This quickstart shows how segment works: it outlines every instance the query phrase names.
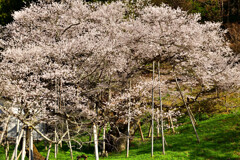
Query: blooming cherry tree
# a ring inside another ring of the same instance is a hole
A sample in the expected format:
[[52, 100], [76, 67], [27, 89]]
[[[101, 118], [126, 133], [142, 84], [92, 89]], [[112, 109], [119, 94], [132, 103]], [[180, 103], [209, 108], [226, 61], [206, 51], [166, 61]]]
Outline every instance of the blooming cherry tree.
[[[191, 82], [198, 83], [208, 86], [215, 85], [222, 87], [239, 85], [239, 64], [235, 63], [239, 57], [234, 57], [224, 37], [225, 31], [220, 28], [220, 23], [207, 22], [203, 24], [199, 24], [200, 14], [189, 14], [179, 9], [174, 9], [164, 4], [158, 8], [147, 2], [139, 1], [130, 5], [126, 2], [119, 1], [106, 4], [84, 2], [80, 0], [71, 1], [67, 0], [63, 3], [47, 3], [41, 1], [14, 13], [14, 22], [6, 26], [4, 34], [0, 40], [0, 47], [5, 49], [1, 50], [0, 77], [1, 93], [13, 104], [1, 108], [5, 113], [18, 118], [26, 125], [33, 126], [41, 122], [47, 123], [50, 119], [54, 121], [60, 119], [69, 121], [78, 125], [82, 123], [81, 119], [86, 119], [91, 122], [95, 122], [101, 119], [100, 114], [96, 119], [96, 113], [93, 109], [94, 105], [104, 101], [99, 96], [110, 88], [114, 89], [112, 101], [107, 105], [102, 105], [104, 112], [111, 109], [123, 116], [128, 115], [127, 108], [120, 107], [126, 99], [131, 98], [149, 82], [140, 82], [131, 90], [122, 94], [122, 88], [127, 88], [126, 82], [130, 78], [138, 75], [143, 68], [152, 61], [157, 60], [170, 63], [173, 69], [173, 74], [183, 76]], [[146, 111], [140, 107], [131, 112], [132, 117], [138, 117]], [[21, 112], [13, 113], [13, 108], [19, 108]], [[141, 102], [136, 101], [136, 106], [140, 106]], [[150, 92], [143, 91], [142, 94], [146, 95]]]

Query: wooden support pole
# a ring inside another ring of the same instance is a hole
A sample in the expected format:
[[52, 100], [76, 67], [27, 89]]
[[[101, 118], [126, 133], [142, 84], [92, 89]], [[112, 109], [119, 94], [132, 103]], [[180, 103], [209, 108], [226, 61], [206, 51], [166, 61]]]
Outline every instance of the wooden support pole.
[[30, 134], [28, 135], [30, 135], [29, 140], [29, 160], [33, 160], [34, 156], [33, 155], [33, 135], [31, 127], [29, 130]]
[[98, 148], [98, 144], [97, 133], [97, 128], [95, 122], [93, 125], [93, 131], [94, 139], [95, 153], [95, 160], [99, 160]]
[[148, 133], [148, 138], [152, 137], [151, 136], [152, 130], [152, 122], [150, 122], [150, 125]]
[[47, 143], [46, 139], [45, 141], [44, 139], [44, 144], [46, 152], [48, 150]]
[[[44, 131], [46, 135], [48, 132], [48, 128], [47, 123], [43, 123], [43, 133]], [[47, 142], [47, 140], [44, 140], [44, 142], [45, 150], [48, 151]], [[43, 112], [44, 116], [46, 113], [46, 112], [44, 109]]]
[[190, 110], [184, 98], [183, 94], [179, 85], [176, 76], [175, 78], [176, 82], [178, 90], [179, 90], [180, 94], [185, 106], [186, 107], [191, 121], [194, 131], [195, 132], [198, 143], [200, 143], [200, 140], [198, 135], [197, 132], [195, 125], [194, 120], [190, 112]]
[[166, 146], [168, 146], [167, 142], [164, 136], [164, 142]]
[[[62, 90], [63, 86], [62, 81], [63, 83], [62, 76], [59, 81], [60, 81], [59, 84], [60, 82], [59, 87], [59, 95], [58, 93], [59, 97], [59, 108], [57, 108], [61, 110], [62, 108], [62, 104], [63, 102], [63, 107], [65, 107], [65, 102], [63, 97], [62, 96]], [[63, 124], [65, 123], [61, 123], [61, 131], [63, 135]], [[62, 140], [59, 145], [60, 145], [61, 149], [62, 147]]]
[[[19, 119], [17, 119], [17, 123], [16, 130], [17, 128], [16, 139], [16, 145], [19, 137], [19, 127], [20, 123]], [[14, 152], [15, 160], [17, 160], [18, 154], [18, 149], [16, 148], [15, 147]]]
[[68, 135], [69, 142], [69, 146], [70, 150], [71, 158], [73, 160], [73, 154], [71, 142], [70, 132], [69, 131], [68, 120], [66, 120], [66, 124]]
[[52, 143], [50, 143], [47, 154], [46, 159], [47, 160], [49, 160], [50, 153], [52, 145]]
[[156, 111], [157, 115], [157, 137], [160, 137], [160, 130], [159, 117], [159, 109], [157, 107], [157, 113]]
[[188, 105], [189, 101], [189, 98], [187, 98], [187, 102], [186, 103], [188, 108], [187, 108], [189, 111], [195, 125], [197, 125], [197, 122], [193, 114], [191, 109]]
[[[55, 146], [54, 149], [55, 149], [54, 152], [55, 150], [54, 155], [55, 159], [57, 159], [58, 146], [59, 145], [55, 143]], [[57, 141], [57, 137], [56, 124], [55, 125], [54, 137], [54, 141], [56, 142]]]
[[7, 133], [8, 124], [10, 119], [10, 115], [9, 115], [6, 120], [4, 128], [0, 138], [0, 146], [2, 142], [4, 137], [4, 134]]
[[18, 160], [20, 157], [22, 153], [22, 149], [18, 155], [16, 160]]
[[21, 160], [25, 160], [26, 150], [26, 129], [24, 129], [23, 137], [22, 150], [22, 156]]
[[167, 116], [168, 120], [168, 123], [169, 131], [171, 127], [170, 120], [169, 116]]
[[153, 157], [154, 147], [154, 79], [155, 65], [155, 61], [153, 61], [153, 67], [152, 82], [152, 127], [151, 142], [151, 157]]
[[187, 105], [188, 107], [188, 109], [190, 113], [192, 119], [194, 123], [194, 125], [198, 126], [197, 125], [197, 122], [192, 112], [191, 108]]
[[170, 118], [171, 127], [174, 134], [175, 132], [175, 131], [173, 123], [172, 117], [173, 116], [169, 115], [169, 120]]
[[161, 84], [160, 69], [160, 63], [158, 60], [158, 74], [159, 88], [159, 94], [160, 106], [161, 120], [161, 128], [162, 142], [162, 152], [164, 156], [165, 154], [165, 146], [164, 141], [165, 143], [164, 139], [165, 141], [164, 134], [164, 130], [163, 125], [164, 127], [163, 118], [163, 114], [162, 99], [161, 88]]
[[5, 160], [9, 160], [9, 141], [6, 140], [6, 144], [5, 153]]
[[[96, 120], [97, 118], [96, 124], [95, 122], [96, 130], [97, 138], [96, 139], [97, 147], [98, 145], [98, 132], [99, 128], [98, 123], [98, 106], [95, 102], [94, 107], [94, 109], [96, 113], [97, 117]], [[95, 136], [95, 135], [94, 134], [94, 136]]]
[[[15, 152], [15, 150], [17, 150], [21, 139], [24, 133], [24, 127], [23, 126], [19, 135], [18, 138], [17, 137], [16, 144], [15, 144], [14, 152]], [[17, 160], [18, 158], [16, 158], [14, 153], [12, 154], [11, 160], [13, 160], [14, 158], [15, 157], [15, 160]], [[22, 153], [22, 150], [21, 153]], [[17, 156], [18, 157], [18, 156]]]
[[130, 120], [131, 122], [130, 113], [130, 108], [129, 106], [128, 114], [129, 118], [128, 116], [128, 121], [127, 134], [127, 149], [126, 156], [128, 159], [129, 155], [129, 151], [130, 139]]
[[[106, 155], [106, 133], [107, 123], [105, 123], [103, 127], [103, 146], [102, 155]], [[110, 104], [112, 96], [111, 89], [111, 75], [110, 77], [109, 84], [108, 97], [108, 101]]]
[[103, 151], [102, 152], [104, 156], [106, 152], [106, 123], [103, 128]]
[[[55, 79], [55, 88], [57, 96], [56, 102], [58, 107], [59, 107], [59, 88], [58, 79]], [[57, 124], [55, 121], [54, 139], [55, 143], [57, 140]], [[57, 158], [58, 148], [58, 144], [55, 144], [54, 150], [55, 148], [54, 152], [54, 156], [56, 160]], [[56, 113], [57, 109], [55, 106], [55, 111]]]
[[144, 140], [143, 132], [142, 131], [140, 122], [138, 122], [139, 131], [141, 136], [141, 140], [144, 141]]
[[2, 135], [4, 135], [4, 133], [6, 133], [5, 140], [5, 148], [4, 146], [5, 150], [5, 160], [9, 160], [9, 148], [8, 133], [8, 125], [10, 118], [9, 120], [10, 116], [8, 116], [7, 121], [5, 127], [5, 132], [4, 130]]
[[[129, 157], [129, 153], [130, 139], [130, 126], [131, 118], [130, 114], [131, 110], [131, 103], [130, 105], [131, 101], [131, 97], [129, 97], [129, 101], [128, 112], [128, 121], [127, 136], [127, 148], [126, 157], [128, 158]], [[130, 82], [129, 88], [131, 91], [131, 80]]]

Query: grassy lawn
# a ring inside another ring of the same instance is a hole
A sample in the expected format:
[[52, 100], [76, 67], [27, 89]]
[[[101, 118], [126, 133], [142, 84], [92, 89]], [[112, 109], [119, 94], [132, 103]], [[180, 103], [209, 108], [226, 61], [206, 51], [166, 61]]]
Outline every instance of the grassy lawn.
[[[168, 131], [166, 131], [166, 140], [168, 144], [166, 148], [166, 155], [162, 155], [161, 138], [159, 139], [156, 138], [154, 148], [154, 156], [155, 157], [151, 158], [151, 145], [150, 138], [146, 138], [144, 142], [141, 141], [139, 135], [136, 136], [130, 147], [130, 155], [129, 159], [137, 160], [156, 159], [174, 159], [178, 160], [183, 159], [191, 159], [189, 160], [197, 159], [201, 160], [210, 159], [220, 159], [224, 160], [231, 159], [240, 159], [240, 112], [236, 112], [234, 113], [217, 115], [207, 120], [199, 122], [197, 129], [201, 141], [198, 145], [194, 132], [190, 124], [187, 124], [178, 128], [176, 135], [168, 134]], [[93, 146], [87, 147], [88, 146], [83, 146], [82, 150], [74, 149], [74, 154], [75, 160], [78, 155], [84, 154], [88, 156], [88, 160], [94, 160], [94, 150]], [[64, 144], [62, 149], [59, 149], [58, 160], [66, 160], [70, 159], [70, 152], [66, 144]], [[120, 153], [110, 153], [108, 158], [100, 158], [105, 159], [118, 160], [125, 159], [125, 152]], [[47, 152], [45, 151], [43, 143], [38, 143], [37, 146], [42, 155], [46, 156]], [[0, 160], [4, 159], [4, 152], [2, 147], [0, 150]], [[142, 126], [145, 133], [145, 137], [147, 134], [147, 126]], [[51, 154], [50, 159], [54, 159], [54, 154], [52, 151]]]

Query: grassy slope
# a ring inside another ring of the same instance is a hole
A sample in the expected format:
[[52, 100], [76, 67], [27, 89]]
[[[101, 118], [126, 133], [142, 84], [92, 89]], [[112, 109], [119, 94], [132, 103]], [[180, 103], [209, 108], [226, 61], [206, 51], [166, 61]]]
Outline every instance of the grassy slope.
[[[212, 118], [208, 120], [200, 122], [197, 129], [201, 140], [200, 144], [196, 143], [196, 138], [192, 129], [191, 125], [187, 125], [183, 126], [178, 129], [178, 134], [174, 135], [166, 135], [166, 139], [169, 145], [166, 148], [166, 155], [162, 155], [160, 151], [161, 147], [160, 140], [155, 141], [155, 148], [154, 159], [217, 159], [225, 159], [223, 160], [232, 159], [240, 159], [240, 120], [240, 113], [238, 112], [226, 115], [219, 115]], [[133, 143], [134, 147], [131, 147], [130, 154], [130, 159], [150, 159], [151, 147], [150, 141], [144, 143], [138, 142]], [[108, 158], [110, 159], [125, 159], [125, 154], [123, 153], [119, 155], [116, 154]]]
[[[240, 159], [240, 112], [237, 112], [229, 114], [223, 114], [215, 116], [206, 121], [199, 122], [197, 129], [202, 143], [198, 144], [192, 128], [190, 124], [182, 126], [177, 129], [177, 134], [173, 135], [166, 135], [166, 139], [169, 145], [166, 148], [166, 155], [161, 155], [161, 140], [158, 138], [155, 142], [154, 151], [154, 158], [151, 158], [151, 146], [150, 139], [146, 139], [146, 142], [141, 142], [139, 137], [137, 136], [131, 144], [130, 151], [130, 159], [138, 160], [155, 159], [196, 159]], [[91, 148], [83, 147], [82, 152], [74, 149], [74, 158], [78, 155], [85, 154], [89, 156], [88, 160], [94, 159], [93, 150], [93, 146], [89, 147]], [[70, 153], [65, 143], [64, 148], [59, 151], [57, 160], [66, 160], [70, 159]], [[125, 159], [125, 152], [120, 153], [113, 153], [109, 155], [109, 158], [104, 158], [107, 159], [116, 160]], [[46, 152], [42, 143], [37, 145], [39, 150], [45, 157]], [[0, 159], [3, 160], [4, 153], [2, 147], [0, 150]], [[145, 126], [145, 137], [147, 134], [147, 126]], [[54, 159], [54, 155], [52, 151], [51, 155], [51, 159]]]

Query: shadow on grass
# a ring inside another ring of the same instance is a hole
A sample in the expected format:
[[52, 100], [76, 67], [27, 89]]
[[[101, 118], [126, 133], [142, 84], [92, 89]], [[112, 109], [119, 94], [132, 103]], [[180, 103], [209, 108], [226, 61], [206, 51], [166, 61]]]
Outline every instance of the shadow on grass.
[[[166, 150], [167, 154], [163, 156], [160, 152], [155, 151], [161, 151], [162, 149], [161, 139], [154, 142], [154, 150], [156, 155], [158, 154], [162, 158], [178, 159], [178, 157], [184, 159], [215, 159], [219, 160], [220, 159], [224, 160], [233, 159], [240, 159], [240, 115], [238, 114], [236, 115], [233, 114], [229, 115], [222, 115], [199, 123], [198, 128], [197, 126], [198, 133], [200, 137], [201, 142], [197, 143], [196, 137], [194, 133], [193, 129], [191, 125], [186, 125], [176, 130], [181, 133], [174, 135], [166, 135], [166, 140], [168, 143]], [[146, 142], [141, 144], [139, 148], [133, 147], [131, 148], [136, 150], [136, 155], [145, 154], [151, 155], [151, 143], [150, 137]]]
[[224, 116], [221, 118], [206, 121], [198, 126], [198, 132], [201, 140], [200, 144], [196, 143], [196, 138], [193, 131], [191, 135], [191, 126], [188, 126], [179, 131], [183, 133], [178, 134], [180, 135], [170, 136], [166, 138], [172, 144], [166, 149], [168, 150], [180, 152], [189, 151], [189, 159], [196, 159], [200, 158], [207, 159], [225, 159], [223, 160], [232, 159], [240, 159], [238, 155], [233, 153], [239, 150], [240, 134], [240, 128], [238, 123], [240, 119], [239, 120], [239, 115], [234, 116], [227, 117]]
[[[78, 148], [76, 143], [72, 142], [72, 147], [73, 151], [86, 153], [87, 154], [93, 154], [94, 152], [94, 147], [93, 145], [87, 146], [89, 145], [84, 145], [80, 148]], [[38, 142], [40, 143], [35, 143], [36, 146], [40, 153], [41, 152], [46, 152], [44, 142]], [[59, 144], [59, 149], [64, 152], [68, 152], [70, 151], [69, 147], [67, 143], [63, 142], [62, 145], [62, 146], [61, 148]], [[51, 149], [52, 150], [54, 150], [54, 144]]]

